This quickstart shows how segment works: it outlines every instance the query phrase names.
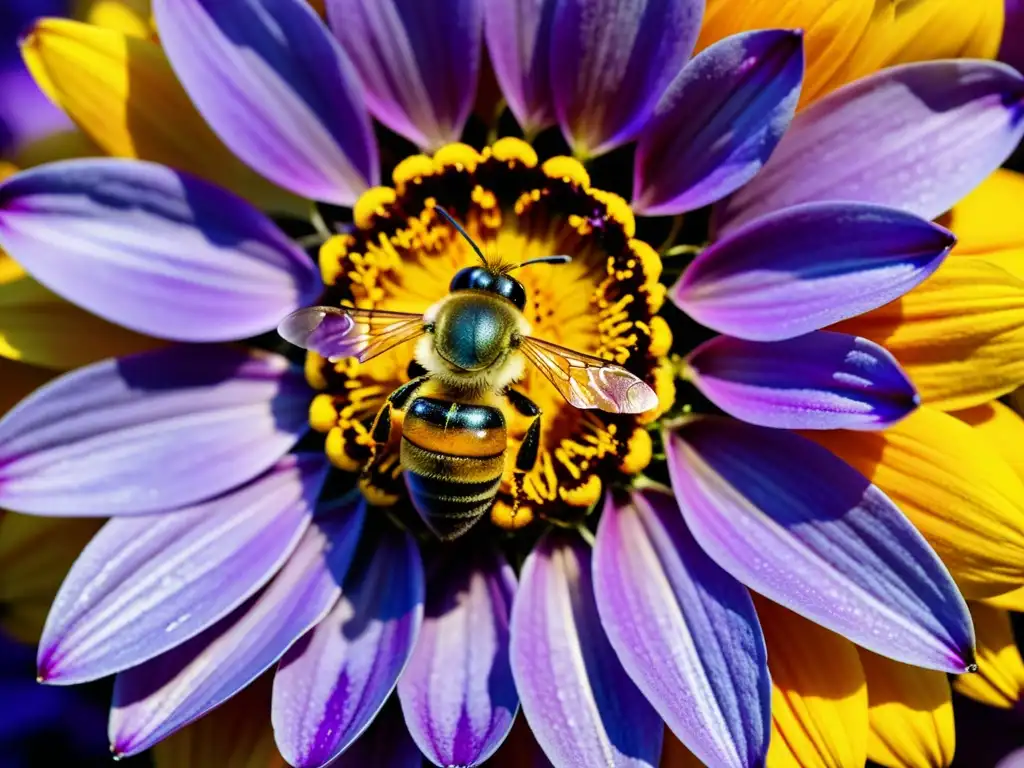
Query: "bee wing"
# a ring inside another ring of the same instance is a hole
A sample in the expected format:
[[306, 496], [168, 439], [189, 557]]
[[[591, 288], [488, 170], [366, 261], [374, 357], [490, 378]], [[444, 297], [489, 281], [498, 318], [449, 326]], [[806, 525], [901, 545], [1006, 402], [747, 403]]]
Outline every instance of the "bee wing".
[[598, 409], [612, 413], [642, 413], [652, 409], [658, 405], [657, 394], [645, 382], [623, 368], [597, 357], [581, 353], [531, 337], [523, 337], [519, 348], [570, 404], [581, 409]]
[[365, 362], [399, 345], [417, 338], [425, 333], [422, 315], [410, 313], [340, 307], [319, 306], [301, 309], [287, 316], [278, 326], [278, 332], [287, 341], [316, 353], [332, 361], [348, 357], [355, 357], [361, 362]]

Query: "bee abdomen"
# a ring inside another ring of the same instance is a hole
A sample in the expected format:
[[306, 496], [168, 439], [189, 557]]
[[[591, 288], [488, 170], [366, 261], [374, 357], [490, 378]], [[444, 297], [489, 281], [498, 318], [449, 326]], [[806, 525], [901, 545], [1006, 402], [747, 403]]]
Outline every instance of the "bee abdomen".
[[454, 539], [468, 531], [490, 508], [498, 492], [504, 468], [506, 437], [504, 418], [499, 410], [486, 406], [462, 404], [424, 397], [413, 402], [406, 413], [401, 444], [401, 462], [412, 503], [425, 523], [440, 539]]
[[501, 475], [490, 481], [472, 482], [427, 477], [406, 469], [404, 476], [413, 504], [427, 526], [442, 540], [454, 539], [464, 534], [490, 509], [500, 485]]

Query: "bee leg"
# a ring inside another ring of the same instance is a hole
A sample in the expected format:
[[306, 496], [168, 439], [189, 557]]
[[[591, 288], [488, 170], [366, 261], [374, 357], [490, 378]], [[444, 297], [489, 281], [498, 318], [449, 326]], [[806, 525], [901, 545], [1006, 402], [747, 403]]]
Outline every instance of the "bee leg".
[[511, 405], [522, 415], [533, 417], [516, 457], [516, 466], [513, 476], [514, 494], [513, 513], [520, 507], [524, 497], [524, 481], [526, 473], [532, 470], [538, 457], [540, 438], [540, 425], [541, 409], [531, 400], [521, 393], [511, 389], [506, 391], [506, 396]]
[[425, 375], [414, 379], [399, 387], [392, 392], [376, 415], [371, 428], [371, 435], [376, 445], [385, 445], [390, 438], [393, 409], [401, 410], [418, 388], [426, 382], [429, 376]]

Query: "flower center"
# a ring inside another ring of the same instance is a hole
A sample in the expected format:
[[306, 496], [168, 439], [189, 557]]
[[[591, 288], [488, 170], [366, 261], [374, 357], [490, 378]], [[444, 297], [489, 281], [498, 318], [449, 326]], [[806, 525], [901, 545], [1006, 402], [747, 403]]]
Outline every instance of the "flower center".
[[[570, 264], [534, 264], [515, 273], [528, 295], [523, 311], [533, 337], [614, 362], [648, 382], [659, 395], [660, 408], [638, 416], [579, 410], [568, 404], [543, 376], [524, 361], [524, 375], [511, 386], [535, 402], [542, 410], [540, 447], [535, 468], [525, 476], [520, 506], [513, 503], [513, 460], [531, 420], [507, 407], [508, 446], [502, 486], [490, 517], [501, 528], [519, 528], [538, 518], [567, 523], [578, 521], [599, 500], [603, 486], [623, 482], [646, 467], [651, 458], [651, 440], [646, 427], [673, 403], [673, 372], [664, 358], [672, 341], [667, 324], [656, 314], [664, 301], [660, 256], [646, 243], [635, 238], [635, 224], [627, 203], [616, 195], [592, 187], [584, 167], [569, 157], [555, 157], [539, 165], [535, 151], [519, 139], [505, 138], [480, 152], [464, 144], [447, 145], [431, 157], [417, 155], [402, 160], [393, 173], [394, 186], [369, 189], [356, 204], [352, 229], [325, 242], [318, 257], [326, 288], [321, 304], [422, 313], [449, 292], [449, 283], [459, 269], [480, 264], [471, 247], [435, 209], [438, 205], [460, 222], [492, 263], [506, 265], [556, 253], [572, 256]], [[362, 364], [350, 358], [333, 364], [312, 353], [307, 357], [307, 380], [321, 392], [310, 409], [313, 429], [326, 433], [326, 453], [337, 468], [361, 472], [360, 488], [377, 505], [394, 505], [404, 497], [396, 436], [401, 434], [402, 413], [395, 412], [391, 443], [376, 450], [369, 430], [375, 415], [392, 391], [421, 372], [414, 360], [415, 346], [409, 343]]]

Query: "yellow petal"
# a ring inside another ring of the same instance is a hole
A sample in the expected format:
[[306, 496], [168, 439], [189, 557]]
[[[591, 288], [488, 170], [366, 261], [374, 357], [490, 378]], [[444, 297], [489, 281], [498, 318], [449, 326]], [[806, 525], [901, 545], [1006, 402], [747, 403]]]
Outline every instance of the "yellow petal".
[[895, 19], [889, 34], [887, 57], [880, 63], [881, 67], [902, 63], [950, 58], [996, 58], [1002, 38], [1004, 19], [1004, 0], [898, 0], [895, 4]]
[[21, 268], [0, 251], [0, 356], [49, 368], [66, 370], [109, 357], [124, 355], [155, 348], [163, 343], [112, 324], [73, 305], [57, 296], [29, 277], [18, 277]]
[[1003, 593], [1024, 583], [1024, 484], [995, 448], [969, 426], [947, 414], [925, 407], [883, 433], [842, 431], [803, 433], [834, 452], [873, 482], [893, 499], [937, 552], [967, 597], [984, 597]]
[[867, 686], [856, 647], [845, 639], [763, 598], [755, 596], [755, 602], [765, 637], [773, 686], [772, 703], [772, 730], [767, 759], [767, 768], [816, 768], [863, 768], [866, 757], [868, 722]]
[[1003, 0], [875, 0], [874, 12], [868, 24], [845, 59], [816, 94], [818, 98], [839, 87], [889, 66], [901, 63], [951, 58], [994, 58], [1000, 45], [1003, 23]]
[[900, 299], [881, 308], [835, 326], [836, 330], [864, 336], [885, 346], [903, 365], [918, 388], [924, 402], [944, 410], [960, 410], [993, 400], [1024, 383], [1024, 280], [981, 258], [959, 258], [949, 257], [932, 277]]
[[[743, 0], [741, 9], [737, 9], [736, 0], [708, 0], [701, 32], [697, 45], [698, 51], [725, 37], [745, 31], [764, 28], [799, 28], [805, 31], [806, 68], [801, 95], [801, 104], [806, 104], [821, 96], [831, 88], [831, 80], [857, 46], [858, 42], [868, 29], [875, 10], [874, 3], [869, 0]], [[890, 0], [879, 0], [879, 6], [884, 8]]]
[[309, 3], [318, 14], [325, 17], [326, 15], [325, 0], [308, 0]]
[[194, 173], [242, 194], [257, 204], [277, 210], [303, 211], [305, 203], [265, 181], [236, 158], [205, 123], [176, 79], [163, 51], [156, 43], [92, 25], [61, 19], [42, 19], [22, 41], [23, 57], [40, 87], [109, 155], [149, 160]]
[[987, 178], [981, 185], [959, 203], [941, 221], [957, 235], [958, 241], [951, 257], [979, 257], [1002, 268], [1024, 282], [1024, 219], [1018, 214], [1024, 204], [1024, 175], [1001, 168]]
[[154, 32], [151, 23], [151, 10], [149, 0], [77, 0], [74, 9], [73, 17], [94, 25], [112, 29], [134, 37], [147, 38]]
[[978, 672], [960, 675], [954, 682], [954, 688], [957, 692], [988, 705], [1001, 708], [1011, 708], [1020, 701], [1024, 692], [1024, 663], [1015, 643], [1009, 616], [1004, 610], [973, 602], [970, 607], [975, 629]]
[[1009, 592], [1000, 595], [984, 598], [981, 602], [999, 609], [1020, 612], [1024, 612], [1024, 585]]
[[1024, 175], [1005, 169], [998, 169], [956, 205], [942, 223], [955, 233], [958, 239], [954, 253], [959, 255], [986, 254], [1006, 248], [1024, 248], [1024, 217], [1019, 215], [1024, 202]]
[[945, 673], [913, 667], [880, 656], [859, 648], [860, 657], [868, 685], [869, 715], [868, 759], [889, 768], [944, 768], [952, 762], [955, 746], [955, 731], [950, 686]]
[[272, 674], [260, 678], [220, 707], [155, 746], [152, 751], [155, 768], [285, 768], [286, 764], [276, 749], [270, 722], [271, 687]]
[[0, 512], [0, 602], [3, 628], [24, 642], [37, 642], [54, 596], [75, 559], [102, 524], [99, 520], [75, 518], [47, 518]]
[[972, 426], [976, 432], [991, 444], [1017, 473], [1024, 480], [1024, 418], [1009, 407], [998, 401], [993, 402], [970, 409], [952, 413], [956, 418]]

